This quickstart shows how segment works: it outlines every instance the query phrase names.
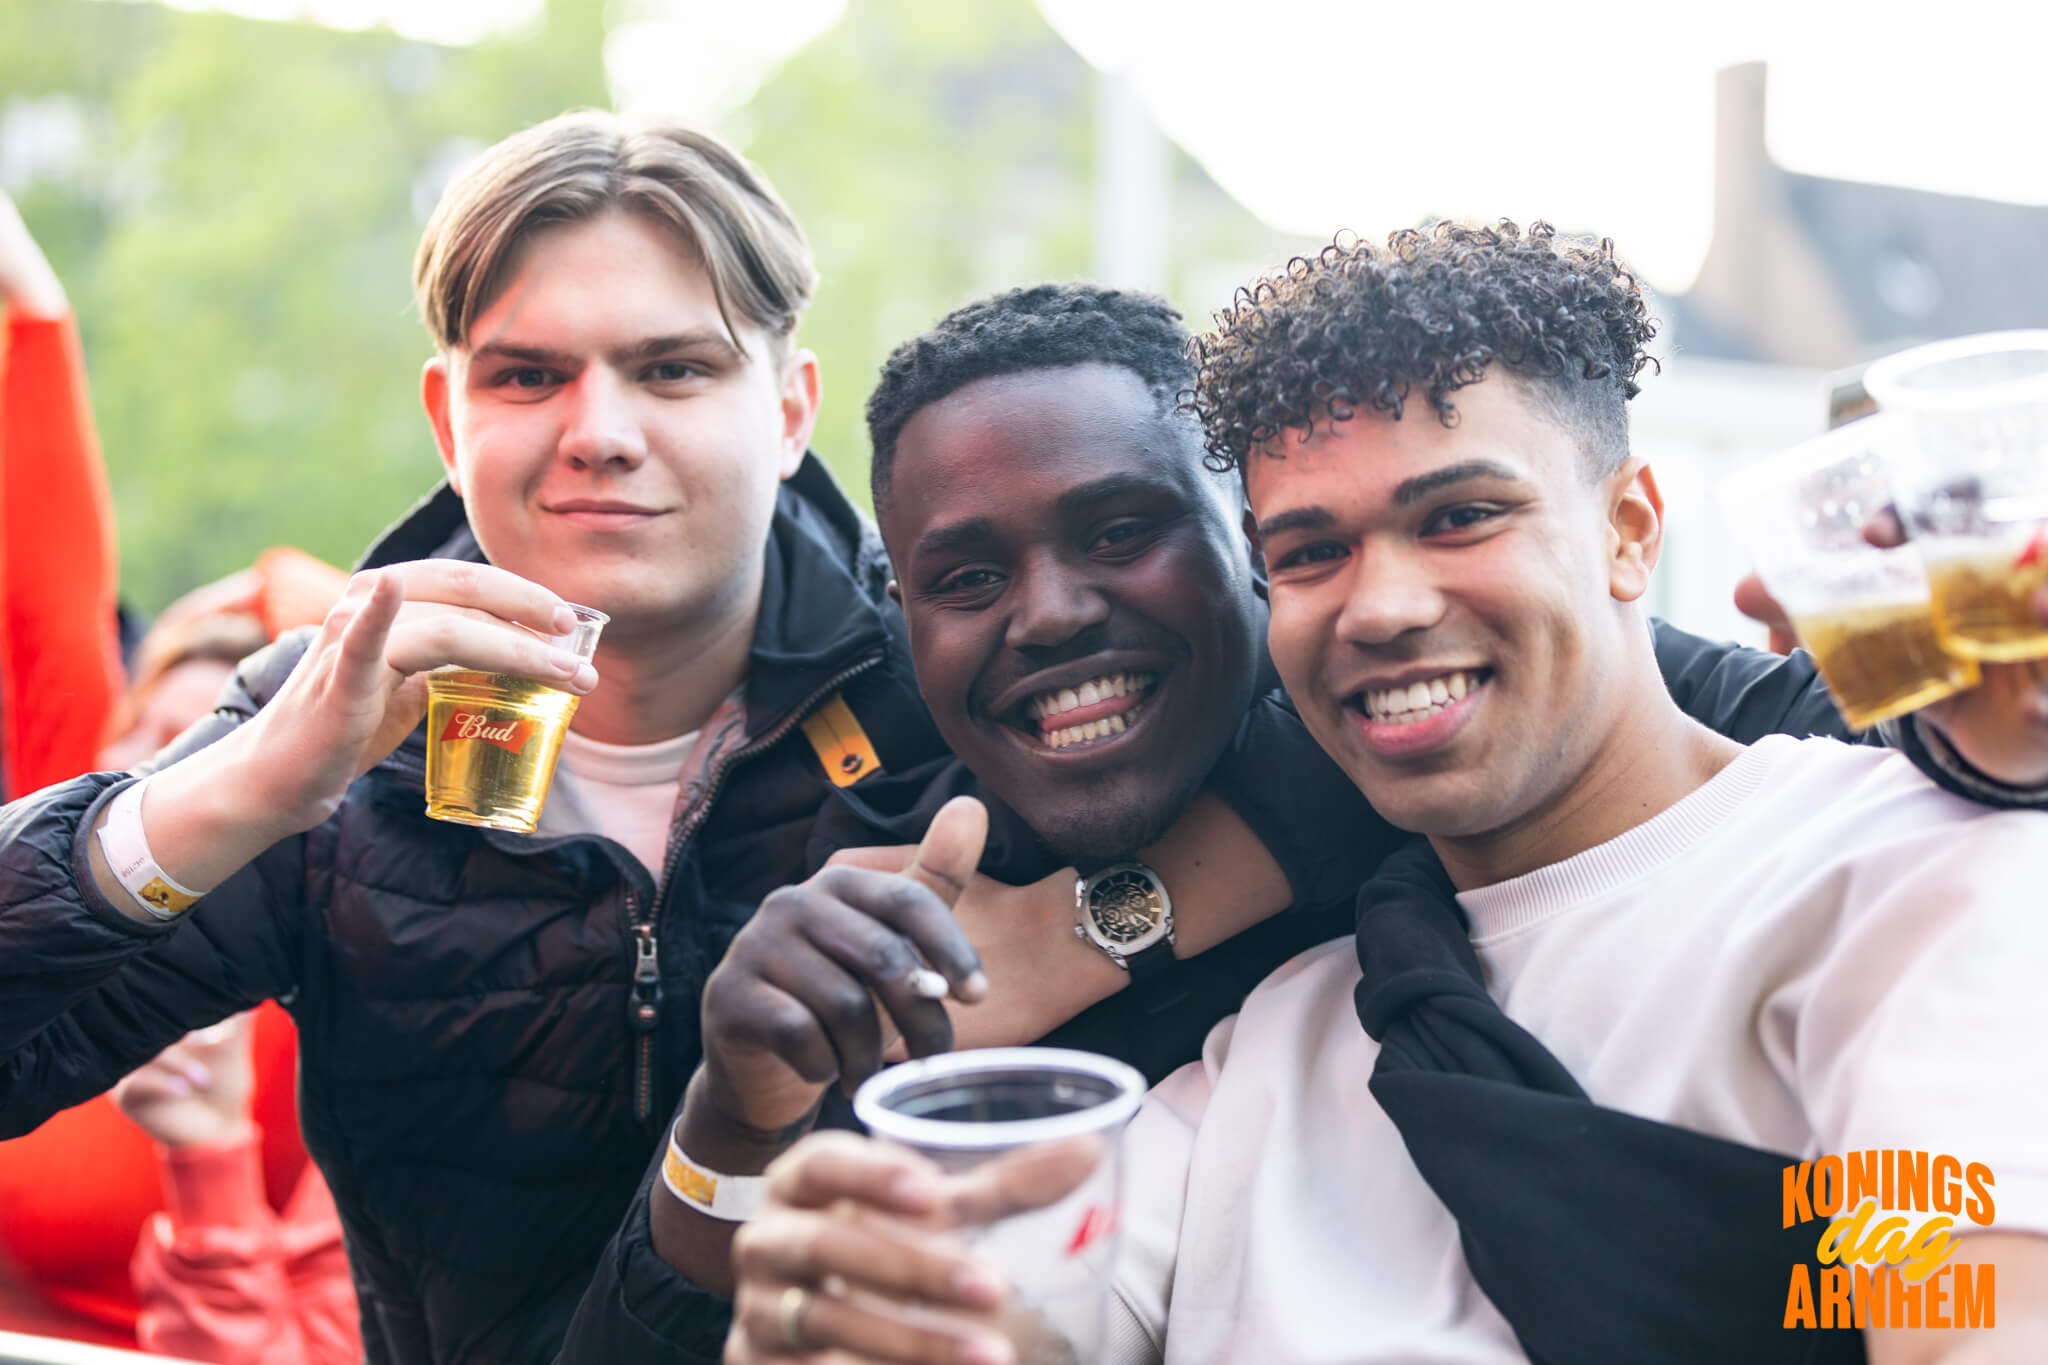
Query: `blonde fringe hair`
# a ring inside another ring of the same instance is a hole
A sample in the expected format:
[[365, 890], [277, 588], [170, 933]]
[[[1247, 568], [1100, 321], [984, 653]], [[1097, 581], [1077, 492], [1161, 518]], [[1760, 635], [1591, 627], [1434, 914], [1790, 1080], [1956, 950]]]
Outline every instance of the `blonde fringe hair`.
[[703, 263], [728, 330], [744, 350], [734, 315], [760, 330], [779, 348], [790, 339], [818, 280], [804, 235], [775, 191], [745, 160], [709, 135], [658, 119], [631, 119], [599, 111], [577, 110], [505, 138], [463, 169], [447, 187], [424, 232], [415, 260], [414, 291], [423, 320], [442, 351], [465, 345], [472, 325], [508, 283], [523, 243], [537, 230], [588, 220], [615, 206], [640, 214], [674, 232]]

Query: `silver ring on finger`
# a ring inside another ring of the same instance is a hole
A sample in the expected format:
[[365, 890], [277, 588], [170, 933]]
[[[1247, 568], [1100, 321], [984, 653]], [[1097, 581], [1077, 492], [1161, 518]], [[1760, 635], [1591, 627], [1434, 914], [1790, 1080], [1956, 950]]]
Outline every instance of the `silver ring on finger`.
[[783, 1291], [779, 1302], [778, 1317], [784, 1344], [794, 1354], [809, 1354], [818, 1349], [818, 1345], [809, 1338], [804, 1328], [803, 1320], [812, 1299], [811, 1291], [800, 1286], [791, 1286]]

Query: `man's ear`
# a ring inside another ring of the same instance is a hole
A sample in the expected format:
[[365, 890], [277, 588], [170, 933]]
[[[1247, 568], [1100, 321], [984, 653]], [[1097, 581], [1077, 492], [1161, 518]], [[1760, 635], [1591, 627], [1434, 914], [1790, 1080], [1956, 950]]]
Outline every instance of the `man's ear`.
[[798, 349], [790, 354], [783, 364], [781, 384], [781, 406], [784, 425], [779, 478], [785, 480], [793, 476], [809, 446], [818, 416], [821, 396], [821, 376], [818, 361], [814, 353], [806, 349]]
[[450, 389], [451, 383], [446, 356], [438, 354], [426, 362], [422, 372], [421, 397], [451, 484], [458, 496], [462, 494], [460, 478], [455, 460], [450, 407]]
[[1270, 602], [1270, 593], [1267, 567], [1263, 554], [1262, 544], [1257, 529], [1256, 519], [1250, 509], [1246, 508], [1242, 514], [1241, 525], [1248, 544], [1252, 571], [1252, 590], [1259, 599]]
[[1633, 602], [1643, 597], [1661, 550], [1664, 519], [1663, 501], [1653, 473], [1646, 461], [1632, 456], [1605, 484], [1608, 509], [1610, 592], [1616, 601]]

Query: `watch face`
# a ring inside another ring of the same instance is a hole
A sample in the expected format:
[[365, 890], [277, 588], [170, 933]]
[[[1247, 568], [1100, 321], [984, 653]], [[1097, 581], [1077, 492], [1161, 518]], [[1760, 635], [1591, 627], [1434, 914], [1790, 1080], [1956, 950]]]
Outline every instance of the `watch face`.
[[1092, 879], [1088, 893], [1088, 917], [1093, 936], [1105, 945], [1124, 950], [1156, 938], [1162, 933], [1167, 906], [1155, 879], [1139, 868], [1123, 867], [1109, 869]]

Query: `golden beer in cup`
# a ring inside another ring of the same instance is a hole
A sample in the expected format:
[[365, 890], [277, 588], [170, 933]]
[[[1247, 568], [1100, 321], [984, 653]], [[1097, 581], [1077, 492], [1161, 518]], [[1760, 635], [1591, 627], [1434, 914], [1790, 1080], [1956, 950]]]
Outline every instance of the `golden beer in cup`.
[[1980, 673], [1974, 662], [1945, 652], [1926, 597], [1891, 603], [1868, 602], [1791, 618], [1800, 641], [1811, 653], [1833, 700], [1849, 726], [1859, 730], [1917, 709], [1977, 683]]
[[[575, 694], [513, 675], [452, 668], [428, 674], [426, 788], [427, 814], [439, 820], [531, 833], [535, 830], [544, 807], [564, 737], [581, 698]], [[590, 658], [606, 617], [602, 612], [571, 604], [580, 624], [563, 645], [584, 659]]]
[[2048, 656], [2048, 633], [2032, 610], [2031, 597], [2048, 579], [2048, 330], [1982, 334], [1915, 348], [1873, 363], [1864, 382], [1883, 410], [1899, 420], [1888, 436], [1886, 458], [1897, 488], [1900, 513], [1928, 568], [1937, 627], [1949, 651], [1984, 661], [2011, 662]]
[[1721, 488], [1724, 509], [1746, 535], [1765, 585], [1786, 611], [1844, 719], [1852, 728], [1864, 729], [1977, 684], [1977, 665], [1946, 652], [1937, 633], [1926, 575], [1912, 546], [1883, 551], [1864, 542], [1861, 529], [1892, 497], [1878, 449], [1889, 430], [1889, 418], [1871, 417], [1851, 423], [1747, 467]]
[[2048, 637], [2032, 608], [2033, 595], [2048, 581], [2048, 530], [2037, 530], [2023, 541], [2014, 536], [1986, 551], [1975, 541], [1935, 540], [1925, 550], [1937, 625], [1949, 650], [1975, 659], [1997, 662], [2019, 661], [2048, 655]]

